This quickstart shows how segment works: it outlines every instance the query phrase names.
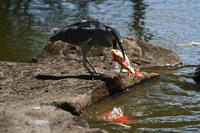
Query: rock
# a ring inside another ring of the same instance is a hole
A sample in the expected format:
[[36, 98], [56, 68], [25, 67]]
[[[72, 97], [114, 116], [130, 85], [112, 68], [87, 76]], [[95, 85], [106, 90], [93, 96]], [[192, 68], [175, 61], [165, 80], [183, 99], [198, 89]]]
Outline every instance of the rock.
[[[172, 66], [172, 67], [182, 63], [176, 53], [172, 50], [159, 46], [153, 45], [138, 39], [132, 36], [126, 36], [123, 38], [124, 48], [126, 53], [129, 58], [132, 65], [141, 68], [159, 67]], [[81, 51], [79, 47], [77, 46], [67, 44], [60, 41], [58, 41], [54, 43], [49, 43], [34, 59], [34, 61], [43, 62], [60, 62], [58, 61], [65, 62], [76, 62], [81, 62], [82, 60], [81, 56], [80, 55]], [[107, 68], [112, 69], [112, 64], [111, 60], [112, 58], [110, 52], [110, 48], [105, 48], [104, 50], [97, 48], [93, 48], [89, 54], [89, 58], [97, 67], [102, 68]]]
[[[72, 67], [67, 64], [63, 63], [56, 64], [56, 63], [48, 64], [50, 63], [18, 63], [4, 62], [0, 62], [0, 70], [4, 73], [4, 77], [0, 83], [1, 88], [0, 91], [1, 95], [0, 100], [2, 103], [15, 102], [25, 101], [27, 104], [34, 103], [49, 105], [53, 105], [67, 111], [69, 111], [76, 115], [81, 113], [83, 109], [93, 103], [97, 102], [103, 98], [113, 94], [142, 81], [158, 76], [158, 74], [150, 73], [139, 79], [133, 80], [134, 76], [129, 78], [126, 74], [120, 74], [114, 73], [109, 70], [102, 70], [105, 74], [99, 76], [95, 76], [93, 81], [91, 76], [87, 74], [87, 71], [82, 67], [81, 62], [76, 66]], [[64, 74], [60, 74], [64, 71], [62, 70], [66, 70]]]
[[131, 60], [129, 61], [136, 64], [141, 68], [160, 67], [171, 66], [175, 66], [181, 64], [181, 62], [179, 58], [175, 52], [169, 49], [163, 47], [150, 44], [146, 42], [140, 40], [132, 36], [126, 36], [123, 41], [125, 46], [126, 53]]
[[12, 133], [16, 132], [21, 133], [98, 133], [106, 133], [108, 132], [98, 129], [90, 129], [88, 123], [82, 119], [78, 116], [75, 116], [70, 113], [57, 108], [52, 106], [29, 105], [22, 105], [20, 103], [13, 105], [1, 106], [0, 115], [0, 132], [2, 133], [6, 132], [7, 133]]
[[198, 67], [195, 71], [193, 76], [194, 80], [200, 82], [200, 67]]
[[198, 42], [189, 42], [191, 43], [181, 44], [176, 44], [176, 46], [200, 46], [200, 43]]
[[[101, 49], [93, 48], [91, 53], [89, 53], [89, 60], [101, 71], [105, 74], [95, 76], [94, 79], [90, 76], [82, 65], [82, 59], [81, 52], [79, 47], [58, 41], [54, 43], [50, 43], [33, 59], [34, 63], [21, 63], [0, 61], [0, 110], [4, 110], [5, 113], [1, 113], [1, 118], [7, 118], [8, 123], [4, 122], [4, 127], [8, 127], [10, 128], [9, 124], [13, 125], [11, 129], [17, 129], [17, 122], [15, 122], [11, 116], [15, 115], [14, 111], [19, 112], [21, 111], [20, 107], [26, 111], [21, 113], [27, 115], [27, 111], [29, 112], [32, 106], [30, 105], [35, 105], [42, 106], [42, 108], [50, 109], [50, 112], [45, 112], [46, 118], [40, 117], [36, 119], [47, 120], [52, 122], [52, 117], [56, 118], [56, 110], [59, 109], [59, 112], [66, 113], [66, 116], [70, 112], [74, 115], [80, 115], [84, 108], [100, 100], [124, 89], [154, 78], [159, 75], [155, 73], [143, 73], [141, 77], [135, 77], [133, 76], [127, 77], [127, 74], [118, 73], [112, 72], [113, 66], [111, 59], [110, 48]], [[162, 47], [149, 44], [127, 35], [124, 39], [124, 44], [126, 53], [130, 60], [133, 66], [137, 66], [138, 68], [161, 67], [168, 65], [173, 65], [181, 63], [176, 53], [171, 50]], [[22, 120], [22, 127], [28, 131], [33, 130], [40, 130], [46, 132], [53, 132], [55, 131], [51, 128], [44, 130], [42, 126], [41, 129], [33, 129], [32, 125], [27, 123], [30, 117], [28, 115], [27, 120]], [[80, 130], [88, 131], [92, 133], [99, 132], [105, 132], [103, 131], [90, 129], [86, 126], [82, 126]], [[66, 127], [62, 124], [62, 126], [58, 127], [58, 132], [62, 132]], [[64, 119], [59, 117], [58, 119], [61, 119], [61, 123], [65, 123]], [[8, 110], [14, 110], [9, 114]], [[68, 122], [74, 122], [69, 118]], [[80, 131], [77, 131], [72, 127], [75, 133]], [[47, 121], [43, 121], [45, 123], [49, 124]], [[18, 107], [14, 107], [13, 105], [20, 106]], [[37, 115], [42, 115], [42, 112]], [[3, 129], [8, 130], [8, 128]], [[6, 112], [4, 109], [5, 106]]]

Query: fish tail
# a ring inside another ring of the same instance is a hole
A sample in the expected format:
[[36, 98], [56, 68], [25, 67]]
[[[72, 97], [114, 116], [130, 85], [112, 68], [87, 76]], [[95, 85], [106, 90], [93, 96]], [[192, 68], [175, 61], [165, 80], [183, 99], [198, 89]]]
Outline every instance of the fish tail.
[[139, 76], [142, 72], [138, 72], [137, 73], [136, 68], [132, 68], [134, 69], [134, 74], [135, 76]]
[[125, 62], [125, 61], [123, 57], [121, 57], [122, 62], [126, 63]]

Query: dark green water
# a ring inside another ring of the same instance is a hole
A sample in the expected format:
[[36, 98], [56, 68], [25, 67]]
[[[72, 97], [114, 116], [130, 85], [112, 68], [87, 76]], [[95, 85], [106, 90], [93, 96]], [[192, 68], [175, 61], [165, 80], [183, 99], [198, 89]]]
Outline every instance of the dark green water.
[[[161, 74], [160, 78], [134, 88], [130, 88], [129, 91], [125, 92], [121, 95], [111, 97], [90, 108], [83, 116], [89, 122], [91, 127], [99, 127], [107, 130], [113, 133], [158, 132], [200, 133], [200, 84], [196, 83], [192, 78], [192, 74], [195, 69], [200, 63], [200, 46], [182, 47], [176, 47], [176, 44], [194, 42], [200, 42], [200, 0], [90, 0], [86, 0], [81, 2], [64, 0], [0, 0], [0, 60], [24, 62], [28, 61], [47, 44], [50, 35], [53, 28], [58, 28], [78, 21], [82, 19], [93, 20], [97, 20], [114, 27], [118, 29], [122, 35], [129, 34], [133, 35], [143, 40], [159, 45], [175, 50], [183, 62], [185, 67], [174, 69], [157, 69], [151, 70]], [[115, 124], [111, 124], [98, 119], [97, 115], [114, 107], [121, 107], [130, 120], [131, 129], [125, 129]]]
[[[159, 79], [155, 79], [144, 84], [136, 86], [125, 91], [120, 94], [110, 97], [93, 106], [82, 115], [86, 119], [91, 123], [91, 127], [98, 127], [107, 130], [111, 133], [138, 133], [145, 132], [147, 133], [152, 132], [159, 133], [157, 132], [167, 133], [171, 132], [178, 133], [200, 133], [200, 84], [195, 83], [191, 78], [191, 74], [194, 69], [189, 67], [186, 67], [181, 69], [175, 70], [154, 70], [162, 75]], [[130, 130], [123, 127], [113, 123], [103, 121], [102, 117], [104, 113], [112, 109], [114, 107], [119, 107], [123, 109], [124, 113], [130, 120], [130, 122], [124, 124], [131, 126]]]

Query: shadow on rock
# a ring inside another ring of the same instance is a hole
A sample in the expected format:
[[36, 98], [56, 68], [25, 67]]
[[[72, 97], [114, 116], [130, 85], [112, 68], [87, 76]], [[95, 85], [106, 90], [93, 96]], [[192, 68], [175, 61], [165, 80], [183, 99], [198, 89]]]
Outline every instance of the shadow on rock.
[[[71, 79], [77, 79], [86, 80], [90, 80], [95, 82], [95, 80], [98, 80], [102, 81], [104, 82], [107, 89], [109, 93], [109, 95], [111, 95], [121, 90], [122, 91], [123, 89], [121, 88], [125, 88], [121, 80], [121, 78], [119, 74], [114, 73], [110, 73], [108, 74], [96, 75], [90, 76], [92, 75], [82, 75], [70, 76], [72, 75], [67, 76], [63, 76], [47, 75], [37, 75], [35, 78], [39, 80], [54, 80]], [[97, 82], [99, 81], [96, 81]]]
[[38, 75], [34, 78], [37, 78], [39, 80], [58, 80], [72, 78], [83, 79], [88, 80], [99, 79], [103, 79], [101, 77], [97, 76], [84, 75], [72, 76], [58, 76], [44, 75]]

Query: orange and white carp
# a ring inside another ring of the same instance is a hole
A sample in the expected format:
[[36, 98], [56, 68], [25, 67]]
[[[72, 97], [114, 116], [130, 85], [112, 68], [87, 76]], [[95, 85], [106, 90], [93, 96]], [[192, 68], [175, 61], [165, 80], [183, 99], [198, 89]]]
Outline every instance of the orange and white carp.
[[115, 107], [110, 111], [106, 112], [104, 116], [104, 120], [108, 121], [117, 122], [129, 122], [129, 120], [125, 115], [124, 117], [123, 112], [121, 108], [117, 108]]
[[110, 52], [113, 57], [112, 61], [119, 62], [117, 63], [121, 65], [120, 71], [122, 71], [122, 69], [126, 69], [128, 72], [128, 76], [130, 76], [130, 73], [136, 76], [140, 76], [142, 72], [137, 72], [136, 68], [133, 68], [131, 65], [129, 60], [127, 56], [125, 54], [125, 58], [124, 60], [123, 55], [119, 50], [113, 49], [112, 48]]

